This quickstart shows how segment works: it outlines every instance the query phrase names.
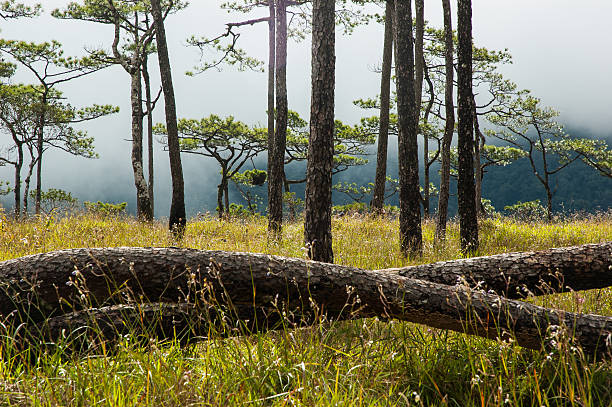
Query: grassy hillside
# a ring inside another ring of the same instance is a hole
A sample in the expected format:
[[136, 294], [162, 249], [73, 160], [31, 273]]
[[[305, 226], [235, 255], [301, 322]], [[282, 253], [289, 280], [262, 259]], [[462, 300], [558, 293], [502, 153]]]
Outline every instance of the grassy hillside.
[[[152, 343], [146, 347], [135, 345], [127, 337], [113, 353], [75, 357], [58, 350], [45, 353], [33, 363], [27, 363], [29, 356], [15, 351], [11, 338], [4, 335], [0, 341], [0, 405], [101, 405], [124, 406], [246, 405], [265, 406], [303, 405], [358, 406], [364, 405], [525, 406], [537, 405], [592, 406], [612, 405], [612, 362], [588, 362], [567, 338], [554, 337], [556, 347], [550, 353], [525, 350], [507, 342], [492, 341], [396, 321], [386, 322], [371, 319], [336, 323], [327, 323], [307, 328], [225, 338], [213, 331], [207, 341], [185, 348], [173, 343]], [[300, 222], [286, 225], [284, 241], [269, 245], [266, 239], [266, 219], [258, 218], [227, 221], [205, 218], [190, 222], [183, 242], [174, 242], [162, 223], [141, 224], [130, 218], [106, 218], [81, 215], [59, 220], [48, 218], [19, 222], [2, 217], [0, 225], [0, 260], [41, 252], [74, 247], [125, 246], [182, 246], [203, 249], [260, 252], [303, 258], [303, 230]], [[481, 227], [481, 255], [538, 249], [612, 240], [612, 213], [596, 217], [560, 220], [553, 224], [526, 224], [503, 218], [483, 221]], [[410, 263], [398, 254], [397, 220], [362, 217], [335, 218], [333, 225], [335, 258], [338, 263], [372, 269], [402, 266]], [[612, 290], [606, 289], [531, 299], [539, 304], [574, 311], [612, 315]], [[450, 226], [448, 246], [442, 250], [434, 250], [432, 242], [434, 224], [424, 223], [425, 255], [418, 262], [423, 263], [459, 257], [456, 223]]]

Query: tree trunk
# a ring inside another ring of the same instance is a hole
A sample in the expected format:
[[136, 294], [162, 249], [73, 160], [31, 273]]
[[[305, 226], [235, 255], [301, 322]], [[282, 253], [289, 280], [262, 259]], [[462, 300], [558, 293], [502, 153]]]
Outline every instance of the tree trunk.
[[269, 198], [269, 230], [274, 237], [281, 238], [283, 211], [284, 158], [285, 156], [288, 109], [286, 76], [287, 54], [287, 19], [286, 0], [277, 0], [276, 15], [276, 61], [275, 65], [276, 77], [276, 119], [274, 145], [272, 152], [272, 159], [269, 163], [269, 189], [270, 193]]
[[[475, 200], [476, 216], [479, 218], [484, 215], [482, 208], [482, 182], [481, 159], [481, 148], [484, 144], [484, 138], [480, 130], [479, 122], [475, 98], [472, 93], [472, 108], [474, 132], [474, 161], [475, 185]], [[483, 143], [481, 144], [482, 139]]]
[[[582, 347], [587, 354], [602, 357], [612, 350], [608, 339], [612, 332], [612, 318], [586, 314], [578, 314], [545, 308], [472, 289], [465, 285], [452, 286], [404, 277], [394, 273], [385, 273], [323, 263], [258, 254], [217, 252], [174, 248], [103, 248], [99, 249], [73, 249], [29, 256], [0, 263], [0, 273], [3, 289], [0, 294], [0, 313], [7, 315], [12, 313], [13, 323], [39, 324], [44, 318], [79, 309], [79, 305], [88, 308], [125, 302], [129, 299], [151, 302], [189, 303], [193, 299], [215, 311], [209, 315], [210, 321], [218, 323], [220, 318], [238, 319], [249, 329], [264, 330], [277, 327], [284, 321], [294, 326], [316, 322], [322, 313], [332, 320], [372, 317], [393, 318], [490, 338], [513, 338], [521, 346], [537, 349], [550, 344], [548, 338], [554, 328], [573, 335], [574, 343]], [[556, 249], [530, 256], [513, 254], [496, 256], [491, 264], [512, 266], [516, 261], [532, 273], [536, 267], [546, 274], [546, 267], [539, 267], [540, 261], [550, 267], [560, 265], [563, 275], [574, 274], [590, 287], [601, 286], [602, 280], [592, 276], [603, 276], [610, 285], [611, 243], [581, 248]], [[474, 271], [491, 269], [484, 258], [463, 261], [472, 262]], [[442, 267], [425, 274], [437, 277], [450, 269]], [[79, 298], [86, 293], [85, 301]]]
[[272, 219], [277, 219], [280, 210], [282, 220], [282, 195], [281, 198], [281, 208], [279, 209], [277, 186], [275, 183], [277, 180], [272, 181], [272, 174], [276, 175], [276, 155], [275, 150], [276, 146], [275, 137], [275, 82], [276, 60], [276, 15], [275, 0], [268, 0], [269, 12], [268, 29], [269, 33], [268, 84], [268, 111], [267, 115], [268, 123], [268, 154], [267, 158], [268, 186], [268, 232], [271, 237], [275, 238], [279, 235], [280, 228], [276, 222], [272, 222]]
[[457, 183], [458, 193], [458, 210], [460, 222], [460, 231], [461, 249], [465, 254], [474, 253], [478, 250], [478, 223], [476, 213], [474, 176], [472, 94], [472, 15], [471, 0], [458, 0], [458, 7], [458, 179]]
[[453, 95], [453, 86], [454, 68], [453, 60], [454, 56], [453, 41], [452, 22], [450, 0], [442, 0], [444, 16], [445, 58], [445, 74], [446, 78], [445, 89], [445, 114], [446, 116], [445, 129], [442, 142], [440, 188], [438, 200], [438, 208], [437, 213], [438, 217], [435, 234], [435, 243], [437, 246], [446, 239], [446, 227], [448, 212], [448, 207], [450, 183], [450, 151], [453, 135], [455, 123]]
[[41, 104], [41, 110], [38, 127], [38, 132], [36, 146], [37, 161], [36, 164], [36, 182], [35, 205], [35, 214], [40, 216], [41, 210], [42, 184], [42, 161], [44, 150], [44, 138], [45, 118], [48, 100], [48, 95], [49, 89], [45, 89], [42, 95]]
[[34, 156], [33, 151], [30, 151], [30, 162], [28, 168], [28, 172], [24, 181], [23, 205], [23, 209], [22, 213], [25, 218], [28, 214], [28, 204], [30, 188], [31, 177], [34, 169], [36, 165], [37, 160]]
[[172, 183], [172, 197], [169, 220], [169, 228], [174, 233], [177, 238], [182, 238], [186, 224], [186, 216], [184, 194], [184, 186], [183, 173], [180, 152], [180, 146], [178, 134], [176, 109], [171, 70], [163, 18], [160, 4], [160, 0], [151, 0], [151, 11], [154, 21], [156, 36], [157, 52], [159, 63], [162, 87], [164, 94], [166, 122], [169, 155]]
[[382, 213], [384, 205], [386, 178], [388, 143], [389, 128], [390, 94], [391, 77], [393, 46], [393, 22], [394, 0], [387, 0], [385, 14], [385, 28], [383, 50], [383, 57], [381, 78], [380, 109], [379, 134], [378, 138], [376, 171], [372, 204], [372, 209], [374, 213]]
[[142, 74], [145, 86], [145, 93], [147, 113], [147, 136], [148, 158], [148, 190], [152, 217], [154, 217], [155, 210], [154, 209], [154, 163], [153, 140], [153, 102], [151, 92], [151, 88], [150, 77], [148, 69], [148, 57], [146, 51], [143, 56], [142, 69]]
[[23, 149], [22, 144], [16, 143], [18, 155], [15, 165], [14, 184], [15, 182], [14, 191], [14, 212], [15, 220], [19, 220], [21, 213], [21, 171], [23, 164]]
[[[428, 219], [430, 216], [430, 200], [431, 196], [430, 185], [430, 175], [431, 165], [436, 162], [437, 158], [440, 155], [438, 150], [432, 159], [429, 156], [429, 138], [425, 132], [424, 135], [424, 152], [423, 156], [424, 178], [424, 183], [423, 190], [424, 188], [423, 199], [424, 214]], [[425, 62], [423, 62], [424, 72], [424, 77], [428, 85], [428, 89], [429, 99], [423, 113], [423, 124], [426, 128], [429, 123], [429, 118], [435, 102], [435, 89]], [[438, 144], [438, 149], [439, 148], [439, 141]]]
[[224, 177], [223, 181], [222, 179], [224, 198], [225, 208], [225, 212], [228, 217], [230, 213], [229, 192], [229, 182], [227, 178], [228, 177]]
[[220, 184], [218, 185], [217, 198], [217, 208], [219, 220], [223, 218], [224, 210], [223, 196], [224, 194], [224, 186], [223, 181], [224, 177], [222, 174], [222, 180]]
[[104, 342], [104, 346], [115, 343], [126, 335], [131, 335], [137, 340], [139, 335], [143, 335], [144, 345], [148, 344], [149, 338], [157, 338], [161, 340], [179, 340], [183, 345], [208, 336], [211, 331], [210, 319], [206, 311], [211, 311], [191, 304], [152, 303], [154, 304], [140, 304], [118, 305], [96, 308], [75, 312], [51, 318], [37, 325], [32, 332], [18, 332], [24, 349], [30, 341], [36, 343], [36, 349], [40, 349], [42, 337], [46, 346], [53, 345], [55, 341], [60, 341], [72, 351], [90, 353], [100, 350], [99, 346]]
[[398, 141], [398, 151], [400, 194], [400, 241], [402, 253], [407, 256], [420, 256], [422, 252], [421, 209], [420, 203], [418, 155], [415, 88], [414, 83], [414, 67], [412, 21], [412, 15], [410, 1], [396, 1], [395, 9], [396, 76], [397, 80], [399, 136]]
[[547, 179], [547, 183], [545, 185], [546, 192], [547, 198], [547, 218], [548, 222], [552, 222], [552, 199], [553, 195]]
[[[424, 66], [425, 62], [424, 57], [424, 0], [415, 0], [415, 20], [416, 24], [415, 31], [415, 48], [414, 52], [415, 64], [415, 108], [417, 132], [420, 132], [419, 128], [422, 102], [422, 93], [424, 73]], [[423, 161], [424, 165], [423, 202], [423, 212], [425, 217], [429, 217], [429, 170], [427, 166], [429, 151], [429, 142], [427, 134], [423, 133], [424, 147]]]
[[308, 148], [307, 175], [305, 194], [305, 243], [308, 248], [309, 257], [314, 260], [333, 263], [331, 224], [332, 200], [332, 176], [333, 162], [335, 63], [335, 2], [331, 0], [313, 0], [312, 32], [312, 88], [309, 144]]
[[424, 55], [424, 0], [415, 0], [415, 31], [414, 54], [415, 86], [414, 84], [415, 94], [415, 106], [416, 122], [418, 127], [422, 102], [422, 93], [424, 74], [424, 62], [425, 64]]
[[430, 264], [394, 269], [378, 270], [384, 272], [396, 272], [403, 276], [447, 285], [466, 284], [473, 288], [477, 287], [486, 291], [493, 290], [498, 294], [510, 298], [523, 298], [529, 295], [543, 295], [571, 290], [576, 291], [600, 288], [612, 286], [612, 275], [610, 271], [612, 264], [612, 241], [603, 243], [561, 248], [532, 252], [507, 253], [490, 256], [439, 262]]
[[131, 75], [131, 84], [132, 144], [132, 165], [135, 185], [137, 193], [137, 215], [140, 220], [149, 221], [153, 219], [149, 195], [149, 191], [144, 174], [143, 161], [143, 123], [142, 100], [142, 89], [141, 78], [139, 69], [134, 69]]

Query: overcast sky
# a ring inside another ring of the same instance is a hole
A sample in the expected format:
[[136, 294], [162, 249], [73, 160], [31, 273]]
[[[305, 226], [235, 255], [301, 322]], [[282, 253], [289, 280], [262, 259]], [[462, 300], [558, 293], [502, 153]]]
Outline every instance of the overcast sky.
[[[570, 127], [588, 130], [596, 137], [611, 137], [612, 129], [612, 26], [609, 22], [612, 11], [612, 0], [473, 0], [473, 25], [475, 44], [493, 49], [509, 48], [515, 62], [501, 71], [521, 87], [531, 89], [534, 95], [561, 112], [561, 121]], [[111, 199], [124, 200], [132, 199], [135, 192], [131, 170], [130, 151], [129, 76], [117, 66], [61, 87], [70, 102], [77, 106], [95, 103], [111, 103], [121, 107], [121, 113], [89, 124], [86, 129], [96, 138], [96, 147], [102, 157], [96, 161], [71, 158], [61, 154], [49, 155], [45, 164], [44, 189], [52, 187], [75, 191], [81, 200]], [[226, 67], [222, 72], [212, 71], [193, 77], [183, 75], [198, 63], [199, 51], [185, 46], [186, 39], [193, 34], [211, 36], [223, 31], [226, 22], [244, 19], [242, 15], [231, 15], [219, 8], [220, 0], [192, 0], [190, 7], [167, 20], [168, 40], [172, 62], [179, 117], [200, 118], [210, 114], [231, 115], [250, 124], [265, 124], [266, 96], [266, 73], [240, 72]], [[381, 59], [382, 26], [375, 24], [358, 29], [352, 36], [337, 35], [336, 116], [347, 123], [356, 123], [364, 113], [351, 104], [354, 99], [374, 96], [378, 93], [379, 77], [373, 71]], [[112, 41], [112, 29], [98, 24], [55, 20], [47, 15], [52, 9], [66, 5], [64, 0], [44, 0], [45, 16], [30, 20], [0, 21], [2, 38], [41, 41], [56, 39], [64, 44], [68, 55], [83, 55], [83, 47], [108, 47]], [[307, 119], [309, 114], [310, 92], [310, 42], [290, 42], [288, 54], [288, 105]], [[193, 193], [217, 183], [218, 171], [214, 164], [188, 158], [185, 166], [187, 193]], [[267, 56], [267, 26], [262, 24], [244, 29], [239, 43], [253, 56], [265, 60]], [[166, 154], [159, 147], [156, 152], [159, 196], [157, 216], [167, 213], [166, 191], [169, 185]], [[426, 18], [433, 26], [442, 26], [441, 1], [426, 1]], [[10, 169], [0, 169], [0, 179], [11, 179]], [[20, 82], [33, 81], [23, 70], [17, 77]], [[263, 17], [266, 10], [259, 10], [247, 18]], [[155, 113], [158, 120], [163, 120], [163, 108]], [[456, 7], [453, 1], [453, 23], [456, 24]], [[99, 177], [94, 184], [87, 177]]]

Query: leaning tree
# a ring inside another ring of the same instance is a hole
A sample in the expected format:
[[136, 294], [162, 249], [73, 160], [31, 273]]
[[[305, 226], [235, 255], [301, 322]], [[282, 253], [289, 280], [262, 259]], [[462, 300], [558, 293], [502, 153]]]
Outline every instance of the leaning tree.
[[[131, 131], [132, 148], [131, 159], [137, 198], [137, 215], [139, 219], [153, 220], [153, 205], [149, 186], [144, 174], [143, 151], [143, 117], [148, 114], [153, 107], [151, 103], [147, 103], [147, 112], [143, 112], [143, 97], [142, 80], [144, 75], [148, 82], [148, 70], [146, 70], [147, 55], [154, 50], [153, 45], [156, 31], [153, 21], [150, 0], [82, 0], [82, 2], [71, 2], [62, 10], [54, 10], [53, 15], [58, 18], [79, 20], [108, 25], [114, 27], [111, 47], [109, 51], [102, 49], [89, 50], [91, 57], [108, 65], [120, 65], [130, 77]], [[164, 2], [164, 17], [185, 7], [184, 2]]]
[[[39, 98], [44, 89], [40, 86], [18, 84], [14, 85], [0, 85], [0, 100], [3, 104], [0, 108], [0, 129], [11, 136], [12, 146], [8, 148], [7, 154], [1, 157], [0, 160], [15, 167], [15, 205], [14, 210], [17, 218], [20, 214], [21, 173], [26, 149], [29, 154], [28, 172], [24, 180], [23, 205], [23, 214], [27, 213], [30, 183], [34, 168], [38, 163], [43, 153], [52, 148], [61, 150], [73, 155], [89, 158], [95, 158], [99, 156], [94, 152], [93, 137], [88, 136], [86, 131], [77, 130], [74, 125], [99, 118], [118, 111], [116, 107], [108, 105], [95, 105], [78, 109], [63, 101], [64, 97], [61, 92], [54, 90], [47, 94], [47, 101], [43, 104]], [[39, 132], [41, 121], [41, 115], [44, 115], [42, 149], [39, 151]], [[39, 193], [34, 190], [34, 197]]]
[[35, 80], [39, 84], [36, 88], [39, 95], [38, 99], [40, 108], [36, 133], [36, 196], [35, 200], [36, 214], [40, 213], [40, 200], [42, 188], [42, 169], [45, 134], [45, 129], [47, 125], [47, 111], [54, 98], [53, 94], [58, 86], [72, 80], [80, 78], [105, 68], [107, 64], [91, 57], [76, 58], [70, 57], [65, 57], [60, 43], [55, 41], [40, 43], [0, 39], [0, 52], [11, 57], [17, 64], [23, 67], [33, 75]]

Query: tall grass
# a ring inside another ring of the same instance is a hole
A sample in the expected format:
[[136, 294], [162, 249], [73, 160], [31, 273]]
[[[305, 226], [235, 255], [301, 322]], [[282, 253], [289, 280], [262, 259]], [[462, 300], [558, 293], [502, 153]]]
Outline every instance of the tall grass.
[[[60, 347], [45, 349], [34, 362], [6, 337], [0, 340], [0, 405], [152, 406], [229, 405], [282, 406], [286, 405], [381, 406], [394, 405], [439, 406], [593, 406], [612, 405], [612, 362], [589, 362], [567, 338], [551, 336], [553, 351], [527, 351], [512, 343], [482, 339], [402, 322], [369, 319], [321, 324], [310, 327], [225, 338], [213, 329], [208, 340], [186, 347], [173, 342], [143, 344], [126, 337], [114, 349], [84, 356], [66, 354]], [[164, 223], [142, 224], [131, 218], [97, 217], [86, 214], [61, 219], [41, 218], [18, 222], [3, 217], [0, 226], [0, 260], [64, 248], [114, 246], [180, 246], [205, 249], [258, 252], [303, 258], [303, 226], [297, 222], [285, 226], [281, 243], [269, 243], [266, 238], [266, 218], [223, 220], [204, 218], [190, 222], [183, 242], [174, 242]], [[612, 217], [608, 216], [560, 220], [554, 223], [523, 223], [504, 218], [482, 221], [480, 255], [554, 247], [612, 240]], [[358, 216], [333, 219], [335, 262], [374, 270], [411, 264], [400, 256], [396, 220]], [[541, 304], [576, 311], [612, 315], [612, 289], [549, 296], [533, 300]], [[457, 224], [449, 225], [447, 246], [439, 250], [433, 247], [434, 223], [424, 222], [424, 257], [411, 262], [430, 262], [460, 257]]]

